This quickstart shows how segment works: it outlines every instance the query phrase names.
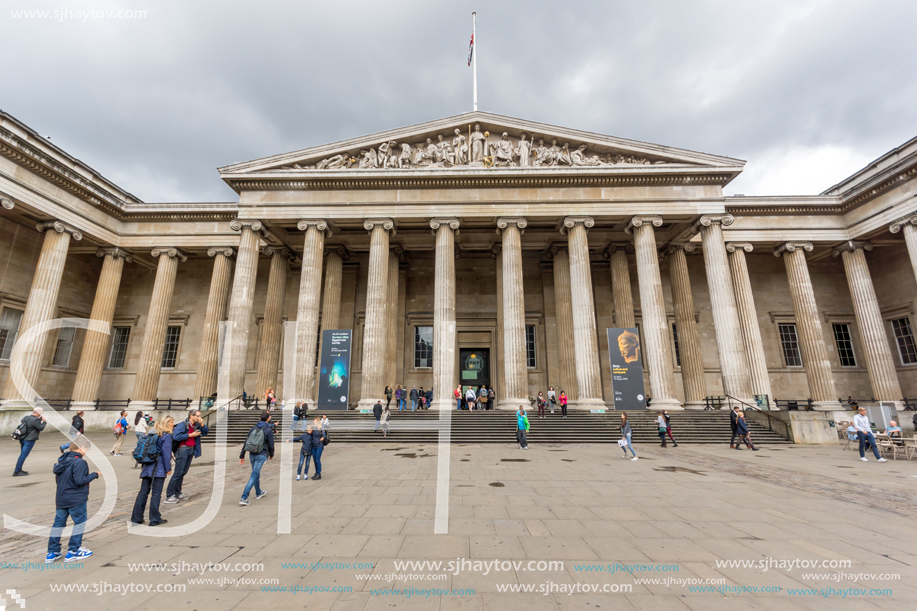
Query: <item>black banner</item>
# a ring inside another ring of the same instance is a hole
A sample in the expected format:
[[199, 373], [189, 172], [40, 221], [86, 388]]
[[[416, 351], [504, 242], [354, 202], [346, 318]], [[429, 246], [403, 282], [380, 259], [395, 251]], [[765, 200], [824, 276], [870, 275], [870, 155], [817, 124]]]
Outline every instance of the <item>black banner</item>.
[[646, 401], [643, 377], [642, 358], [642, 346], [637, 328], [608, 328], [607, 331], [615, 406], [615, 410], [646, 410]]
[[351, 343], [351, 330], [325, 330], [322, 334], [322, 349], [318, 380], [318, 409], [327, 410], [348, 410], [350, 375]]

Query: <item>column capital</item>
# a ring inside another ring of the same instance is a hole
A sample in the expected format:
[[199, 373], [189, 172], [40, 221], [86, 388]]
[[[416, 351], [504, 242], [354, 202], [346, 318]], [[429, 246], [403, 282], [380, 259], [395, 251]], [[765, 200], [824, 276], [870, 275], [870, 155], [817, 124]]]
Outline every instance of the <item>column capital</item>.
[[247, 219], [237, 218], [230, 221], [230, 228], [234, 231], [240, 231], [246, 227], [254, 232], [259, 234], [261, 238], [266, 240], [272, 234], [266, 229], [261, 221], [252, 219]]
[[608, 259], [618, 251], [622, 251], [627, 254], [633, 254], [635, 250], [633, 243], [629, 242], [623, 243], [610, 242], [602, 252], [603, 258]]
[[451, 217], [445, 218], [434, 218], [430, 220], [430, 226], [433, 234], [435, 235], [440, 226], [445, 225], [452, 229], [457, 235], [460, 225], [460, 223], [458, 219]]
[[747, 253], [753, 252], [753, 245], [749, 242], [726, 242], [726, 248], [727, 252], [732, 253], [736, 252], [737, 250], [741, 250]]
[[396, 235], [396, 229], [394, 221], [389, 218], [378, 218], [374, 219], [365, 219], [363, 225], [364, 229], [371, 232], [376, 226], [380, 226], [392, 236]]
[[169, 247], [161, 246], [154, 248], [151, 252], [151, 256], [155, 258], [159, 257], [160, 255], [164, 255], [170, 258], [178, 258], [180, 262], [184, 263], [187, 259], [187, 254], [175, 247]]
[[735, 217], [730, 214], [718, 214], [716, 215], [703, 215], [694, 225], [694, 231], [699, 233], [702, 228], [711, 226], [717, 224], [724, 227], [732, 225], [735, 221]]
[[664, 260], [679, 251], [683, 251], [685, 253], [693, 253], [697, 248], [696, 244], [689, 242], [676, 242], [669, 244], [659, 252], [659, 259]]
[[564, 218], [561, 224], [560, 229], [561, 234], [566, 234], [568, 230], [574, 228], [576, 225], [581, 224], [588, 230], [589, 228], [593, 227], [595, 223], [593, 217], [583, 216], [569, 216]]
[[784, 254], [788, 252], [792, 253], [799, 249], [810, 252], [814, 249], [812, 242], [796, 241], [788, 241], [778, 246], [774, 251], [774, 255], [779, 258]]
[[324, 248], [323, 256], [326, 257], [330, 254], [337, 254], [342, 260], [347, 261], [351, 257], [349, 250], [343, 245], [336, 245]]
[[631, 218], [628, 223], [625, 229], [625, 233], [632, 234], [634, 229], [642, 226], [647, 223], [653, 227], [661, 227], [663, 223], [662, 217], [657, 215], [639, 215]]
[[14, 209], [15, 205], [11, 199], [4, 197], [0, 197], [0, 205], [3, 209], [10, 210]]
[[262, 250], [262, 254], [269, 257], [278, 256], [284, 257], [292, 260], [296, 258], [296, 255], [286, 246], [267, 245]]
[[40, 222], [36, 224], [36, 230], [41, 233], [52, 230], [58, 233], [69, 233], [74, 241], [80, 241], [82, 238], [82, 233], [77, 229], [59, 220], [52, 220], [54, 221]]
[[307, 231], [310, 227], [314, 227], [319, 231], [323, 231], [326, 237], [331, 237], [333, 232], [328, 222], [323, 219], [300, 219], [297, 223], [297, 229], [301, 231]]
[[832, 250], [832, 256], [835, 257], [839, 256], [844, 252], [853, 252], [859, 249], [865, 250], [866, 252], [873, 250], [873, 245], [868, 241], [847, 240], [843, 244], [836, 247]]
[[220, 247], [212, 247], [208, 248], [207, 253], [208, 257], [213, 257], [217, 255], [221, 255], [230, 258], [234, 256], [235, 252], [233, 248], [228, 246], [222, 246]]
[[502, 230], [506, 229], [508, 226], [513, 225], [517, 227], [521, 234], [527, 225], [527, 219], [520, 217], [499, 217], [496, 222], [497, 226], [496, 234], [501, 234]]
[[908, 225], [912, 225], [917, 226], [917, 212], [915, 212], [902, 217], [890, 224], [889, 229], [890, 233], [896, 233], [900, 232], [903, 226]]
[[126, 263], [130, 263], [134, 260], [132, 254], [118, 247], [106, 247], [97, 249], [96, 256], [99, 258], [103, 258], [110, 255], [113, 258], [120, 258], [124, 259]]

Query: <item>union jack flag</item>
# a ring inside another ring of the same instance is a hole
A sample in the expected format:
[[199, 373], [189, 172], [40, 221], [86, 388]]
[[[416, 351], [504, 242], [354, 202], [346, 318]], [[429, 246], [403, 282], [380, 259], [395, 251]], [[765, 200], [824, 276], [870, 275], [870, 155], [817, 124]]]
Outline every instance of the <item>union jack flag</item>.
[[472, 34], [471, 39], [469, 46], [468, 57], [468, 65], [470, 68], [472, 61], [473, 54], [474, 40], [474, 34]]

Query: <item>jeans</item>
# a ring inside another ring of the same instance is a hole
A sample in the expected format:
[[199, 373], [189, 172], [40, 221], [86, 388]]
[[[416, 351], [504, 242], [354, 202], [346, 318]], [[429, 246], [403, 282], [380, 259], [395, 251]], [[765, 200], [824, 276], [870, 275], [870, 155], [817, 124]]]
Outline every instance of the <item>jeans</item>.
[[544, 403], [540, 402], [538, 404], [538, 416], [542, 418], [545, 414], [545, 408]]
[[320, 475], [322, 470], [321, 461], [321, 457], [323, 450], [323, 446], [319, 445], [318, 447], [312, 449], [312, 455], [315, 465], [316, 475]]
[[397, 399], [397, 403], [399, 411], [401, 411], [404, 409], [405, 401], [404, 399]]
[[875, 437], [871, 431], [867, 434], [859, 431], [857, 433], [859, 441], [859, 453], [861, 458], [865, 458], [865, 442], [868, 441], [874, 454], [877, 459], [881, 458], [878, 449]]
[[381, 415], [379, 416], [375, 416], [375, 424], [374, 431], [378, 431], [380, 425]]
[[625, 457], [627, 453], [627, 449], [630, 449], [631, 453], [635, 456], [636, 456], [631, 444], [632, 438], [632, 434], [628, 434], [624, 437], [627, 443], [627, 444], [626, 448], [621, 447], [624, 452]]
[[412, 405], [411, 410], [413, 413], [416, 409], [418, 401], [417, 399], [411, 399], [411, 403]]
[[527, 434], [526, 430], [522, 429], [517, 429], [516, 434], [517, 441], [520, 446], [524, 448], [527, 447]]
[[169, 482], [167, 490], [167, 497], [176, 496], [182, 492], [182, 488], [183, 478], [189, 470], [193, 459], [194, 447], [182, 445], [175, 454], [175, 463], [172, 477]]
[[565, 402], [561, 404], [562, 414], [562, 416], [566, 417], [567, 415], [567, 403]]
[[291, 430], [292, 431], [296, 431], [298, 427], [297, 425], [300, 420], [300, 418], [299, 417], [294, 415], [292, 419]]
[[460, 411], [461, 409], [462, 401], [461, 397], [456, 399], [457, 403], [457, 411]]
[[74, 528], [69, 540], [68, 547], [69, 552], [76, 552], [81, 546], [83, 533], [87, 519], [87, 503], [85, 502], [80, 505], [71, 508], [57, 509], [53, 526], [49, 540], [48, 553], [60, 553], [61, 549], [61, 538], [62, 530], [66, 525], [68, 516], [74, 521]]
[[152, 497], [150, 501], [150, 509], [149, 518], [151, 524], [156, 524], [162, 521], [160, 510], [160, 504], [163, 486], [165, 481], [165, 477], [145, 477], [141, 479], [142, 483], [134, 504], [132, 514], [131, 521], [135, 523], [142, 523], [143, 521], [148, 496], [152, 490]]
[[260, 454], [250, 454], [249, 456], [252, 470], [249, 481], [247, 483], [242, 494], [242, 500], [246, 500], [248, 497], [253, 486], [257, 495], [261, 495], [262, 491], [260, 487], [260, 473], [262, 467], [268, 458], [267, 452]]
[[311, 452], [305, 452], [301, 451], [297, 472], [297, 476], [303, 474], [303, 466], [305, 463], [305, 474], [308, 475], [308, 471], [311, 457]]
[[35, 443], [35, 440], [20, 440], [21, 450], [20, 455], [17, 461], [14, 473], [22, 471], [26, 458], [28, 457]]

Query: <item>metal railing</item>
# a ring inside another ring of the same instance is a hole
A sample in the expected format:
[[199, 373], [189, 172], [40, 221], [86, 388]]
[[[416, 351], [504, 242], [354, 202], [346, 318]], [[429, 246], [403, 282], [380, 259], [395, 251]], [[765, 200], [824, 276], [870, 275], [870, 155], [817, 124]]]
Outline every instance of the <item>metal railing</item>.
[[189, 409], [192, 401], [190, 398], [184, 399], [163, 399], [155, 398], [153, 406], [153, 410], [181, 410], [185, 411]]

